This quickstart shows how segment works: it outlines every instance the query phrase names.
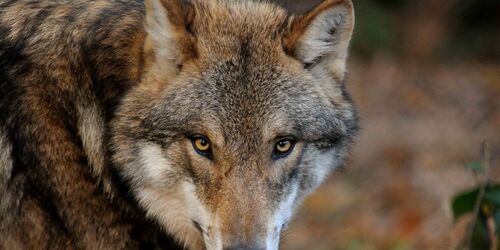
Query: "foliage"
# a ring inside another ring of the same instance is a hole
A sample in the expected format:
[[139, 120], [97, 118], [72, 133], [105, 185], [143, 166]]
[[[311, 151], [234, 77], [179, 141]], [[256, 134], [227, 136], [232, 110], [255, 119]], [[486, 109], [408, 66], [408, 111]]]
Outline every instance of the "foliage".
[[356, 28], [353, 41], [353, 47], [356, 52], [363, 55], [368, 55], [376, 51], [390, 51], [395, 49], [395, 41], [397, 34], [395, 24], [395, 16], [386, 8], [377, 4], [372, 1], [360, 1], [356, 3]]
[[[492, 249], [494, 245], [493, 241], [499, 242], [500, 236], [500, 184], [481, 183], [478, 187], [461, 193], [455, 196], [452, 201], [452, 208], [455, 221], [467, 214], [473, 213], [473, 220], [470, 226], [470, 232], [466, 237], [467, 244], [469, 249]], [[467, 164], [467, 167], [474, 171], [483, 173], [486, 171], [486, 167], [480, 163], [474, 162]]]
[[[419, 1], [397, 0], [354, 0], [356, 12], [356, 26], [353, 43], [353, 50], [360, 55], [371, 55], [375, 53], [384, 52], [399, 56], [411, 55], [412, 43], [421, 42], [429, 43], [430, 53], [450, 59], [469, 58], [496, 60], [500, 55], [498, 26], [500, 22], [497, 11], [500, 7], [500, 0], [455, 0], [451, 2], [444, 0], [425, 0]], [[432, 36], [424, 40], [414, 39], [421, 35]], [[437, 5], [447, 9], [442, 11], [436, 11]], [[440, 30], [434, 33], [433, 30]]]

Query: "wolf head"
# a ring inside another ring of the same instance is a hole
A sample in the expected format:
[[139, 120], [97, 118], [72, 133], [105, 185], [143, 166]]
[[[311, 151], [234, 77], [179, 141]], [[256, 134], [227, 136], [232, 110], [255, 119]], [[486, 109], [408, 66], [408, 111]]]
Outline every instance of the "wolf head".
[[289, 15], [285, 10], [268, 3], [256, 1], [218, 0], [185, 2], [174, 0], [146, 0], [144, 58], [143, 80], [125, 97], [113, 122], [113, 159], [121, 175], [129, 182], [134, 196], [150, 217], [160, 222], [167, 232], [192, 249], [278, 249], [280, 234], [286, 227], [297, 205], [322, 182], [326, 175], [343, 162], [357, 127], [357, 121], [353, 105], [343, 85], [348, 46], [354, 22], [351, 0], [327, 0], [303, 16]]

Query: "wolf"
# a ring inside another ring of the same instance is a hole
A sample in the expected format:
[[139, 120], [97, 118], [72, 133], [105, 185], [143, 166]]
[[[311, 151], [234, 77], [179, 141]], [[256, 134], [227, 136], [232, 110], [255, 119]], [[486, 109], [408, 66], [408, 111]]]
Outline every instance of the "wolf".
[[305, 197], [316, 189], [329, 173], [344, 163], [358, 128], [356, 109], [345, 87], [347, 55], [354, 24], [354, 10], [350, 0], [325, 0], [307, 13], [296, 15], [270, 2], [251, 0], [97, 0], [1, 0], [0, 9], [0, 249], [50, 248], [55, 249], [278, 249], [282, 232], [286, 229], [294, 212]]

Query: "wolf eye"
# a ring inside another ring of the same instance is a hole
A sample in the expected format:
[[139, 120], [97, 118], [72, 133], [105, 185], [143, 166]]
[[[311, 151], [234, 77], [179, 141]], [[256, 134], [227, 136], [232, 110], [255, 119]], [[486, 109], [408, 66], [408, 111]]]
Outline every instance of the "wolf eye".
[[294, 147], [295, 143], [295, 142], [289, 139], [285, 139], [278, 141], [275, 146], [273, 153], [273, 157], [275, 160], [278, 159], [283, 158], [289, 155], [292, 151]]
[[210, 144], [209, 140], [202, 136], [196, 136], [191, 139], [193, 147], [197, 153], [207, 158], [211, 159], [212, 157]]

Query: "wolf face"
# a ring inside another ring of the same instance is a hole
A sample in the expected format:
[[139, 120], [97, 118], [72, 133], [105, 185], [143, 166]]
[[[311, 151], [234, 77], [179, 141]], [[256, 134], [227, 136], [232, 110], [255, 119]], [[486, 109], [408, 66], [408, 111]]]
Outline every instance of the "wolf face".
[[280, 234], [286, 227], [295, 209], [307, 194], [314, 190], [330, 172], [343, 162], [357, 127], [355, 111], [343, 84], [348, 45], [354, 25], [352, 3], [347, 0], [328, 0], [304, 16], [291, 16], [282, 9], [267, 3], [248, 1], [196, 1], [189, 3], [177, 1], [147, 0], [146, 8], [145, 68], [141, 83], [125, 97], [112, 124], [113, 160], [118, 171], [131, 185], [134, 196], [150, 217], [157, 219], [168, 232], [191, 249], [278, 249]]

